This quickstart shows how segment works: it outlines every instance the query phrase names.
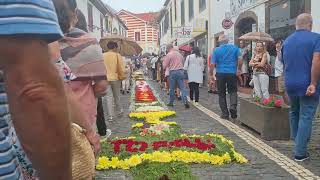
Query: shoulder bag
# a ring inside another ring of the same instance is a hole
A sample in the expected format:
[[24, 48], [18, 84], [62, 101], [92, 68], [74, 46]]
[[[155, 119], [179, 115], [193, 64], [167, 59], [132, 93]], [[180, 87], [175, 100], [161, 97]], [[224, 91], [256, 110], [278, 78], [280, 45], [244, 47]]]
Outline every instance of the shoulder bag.
[[127, 78], [125, 74], [125, 73], [122, 68], [121, 63], [124, 63], [122, 62], [121, 62], [119, 58], [119, 54], [115, 55], [117, 56], [117, 67], [118, 79], [121, 81], [126, 79]]
[[95, 159], [94, 152], [92, 148], [90, 143], [85, 135], [85, 130], [77, 124], [73, 123], [71, 126], [72, 149], [72, 179], [74, 180], [87, 179], [93, 179], [95, 175]]

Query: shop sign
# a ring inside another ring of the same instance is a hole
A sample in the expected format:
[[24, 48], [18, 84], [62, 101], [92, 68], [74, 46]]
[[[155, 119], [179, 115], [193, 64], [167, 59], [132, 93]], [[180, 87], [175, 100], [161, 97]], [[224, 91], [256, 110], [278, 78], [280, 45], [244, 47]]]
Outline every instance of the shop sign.
[[231, 14], [232, 16], [236, 16], [240, 14], [240, 13], [248, 8], [249, 8], [256, 5], [261, 2], [263, 2], [263, 0], [231, 0]]
[[229, 18], [227, 18], [223, 20], [222, 23], [222, 27], [227, 30], [228, 29], [230, 29], [233, 25], [233, 23], [231, 19]]
[[178, 27], [174, 29], [174, 37], [177, 38], [192, 38], [192, 36], [193, 28], [191, 27]]
[[208, 31], [206, 29], [206, 19], [202, 18], [199, 18], [195, 20], [193, 26], [193, 32], [204, 32]]

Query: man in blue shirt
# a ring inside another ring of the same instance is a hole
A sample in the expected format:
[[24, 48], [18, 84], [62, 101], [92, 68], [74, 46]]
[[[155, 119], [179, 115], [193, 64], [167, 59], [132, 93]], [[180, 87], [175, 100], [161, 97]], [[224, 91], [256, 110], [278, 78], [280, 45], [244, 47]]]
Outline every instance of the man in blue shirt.
[[[49, 59], [49, 55], [48, 44], [58, 40], [63, 37], [59, 25], [52, 0], [1, 0], [0, 3], [0, 166], [0, 179], [5, 180], [18, 180], [23, 179], [19, 166], [17, 155], [13, 146], [16, 137], [12, 137], [11, 131], [13, 124], [20, 142], [38, 173], [40, 179], [51, 180], [67, 180], [72, 179], [71, 174], [71, 143], [69, 114], [63, 85], [56, 69], [53, 64]], [[55, 0], [58, 10], [65, 2], [65, 0]]]
[[296, 24], [296, 32], [287, 38], [283, 46], [283, 58], [285, 69], [285, 84], [291, 103], [290, 115], [291, 137], [295, 142], [295, 161], [303, 161], [309, 158], [307, 150], [308, 141], [310, 140], [312, 128], [312, 122], [314, 119], [317, 107], [319, 103], [320, 86], [319, 82], [320, 70], [320, 35], [312, 32], [312, 18], [310, 14], [302, 14], [297, 17]]
[[[237, 91], [237, 73], [240, 72], [240, 68], [242, 63], [242, 57], [241, 59], [240, 49], [234, 45], [228, 43], [228, 37], [225, 35], [221, 35], [219, 38], [219, 42], [220, 46], [214, 50], [211, 62], [214, 65], [211, 67], [216, 67], [217, 87], [218, 85], [219, 102], [220, 108], [222, 112], [221, 118], [228, 120], [230, 114], [232, 119], [237, 119], [237, 98], [238, 100]], [[230, 113], [227, 106], [226, 95], [226, 88], [230, 96]], [[213, 76], [213, 68], [210, 71], [211, 76]]]

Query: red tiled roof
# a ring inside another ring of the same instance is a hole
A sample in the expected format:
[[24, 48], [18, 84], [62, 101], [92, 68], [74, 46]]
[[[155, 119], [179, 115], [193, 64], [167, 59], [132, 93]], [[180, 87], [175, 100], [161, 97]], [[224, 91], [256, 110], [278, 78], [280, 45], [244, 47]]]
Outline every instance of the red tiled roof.
[[144, 13], [134, 14], [134, 15], [143, 20], [148, 22], [152, 22], [155, 21], [156, 17], [157, 19], [158, 13], [151, 12], [149, 13]]

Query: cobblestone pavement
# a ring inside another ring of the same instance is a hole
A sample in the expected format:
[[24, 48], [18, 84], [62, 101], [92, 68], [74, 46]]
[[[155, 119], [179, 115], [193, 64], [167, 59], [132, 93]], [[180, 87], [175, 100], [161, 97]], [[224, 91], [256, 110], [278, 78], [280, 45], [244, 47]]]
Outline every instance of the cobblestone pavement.
[[[317, 179], [310, 177], [314, 174], [319, 175], [319, 156], [315, 156], [312, 149], [312, 160], [301, 165], [311, 170], [313, 174], [302, 167], [300, 167], [301, 172], [297, 169], [297, 173], [293, 172], [289, 173], [287, 167], [292, 166], [299, 168], [299, 166], [295, 166], [295, 163], [287, 158], [285, 162], [281, 162], [282, 158], [280, 153], [274, 152], [272, 148], [271, 149], [265, 146], [266, 144], [256, 138], [256, 134], [253, 136], [238, 128], [238, 126], [228, 122], [224, 124], [215, 113], [219, 113], [218, 103], [216, 95], [209, 95], [203, 88], [201, 91], [201, 99], [200, 103], [204, 106], [193, 107], [187, 110], [184, 107], [181, 102], [176, 102], [176, 106], [172, 109], [177, 112], [177, 116], [171, 119], [181, 125], [183, 133], [194, 134], [204, 134], [210, 132], [221, 134], [234, 142], [236, 150], [245, 156], [249, 161], [249, 163], [244, 165], [236, 164], [232, 164], [221, 166], [212, 166], [203, 164], [195, 165], [191, 165], [192, 172], [199, 180], [224, 180], [243, 179], [247, 180], [256, 179], [265, 179], [269, 180], [278, 179], [297, 179], [299, 172], [307, 177], [309, 172], [310, 179]], [[128, 118], [129, 100], [129, 96], [127, 95], [122, 97], [121, 101], [125, 111], [125, 115], [113, 122], [107, 124], [113, 133], [112, 136], [125, 136], [129, 135], [131, 126], [134, 123]], [[104, 172], [97, 172], [97, 179], [119, 180], [126, 179], [130, 180], [132, 177], [128, 171], [106, 171]], [[285, 142], [266, 142], [267, 144], [276, 149], [285, 155], [290, 154], [292, 144]], [[163, 101], [167, 102], [167, 96], [163, 92], [158, 89]], [[270, 156], [270, 153], [278, 155], [279, 159], [275, 159], [274, 156]]]
[[[309, 152], [311, 157], [310, 160], [303, 162], [299, 163], [300, 165], [309, 170], [314, 174], [318, 176], [320, 176], [320, 118], [317, 118], [314, 123], [312, 137], [309, 146]], [[220, 112], [218, 101], [218, 95], [208, 94], [205, 88], [204, 88], [200, 90], [201, 96], [201, 101], [200, 103], [207, 108], [219, 115], [220, 115], [221, 110]], [[261, 140], [287, 157], [291, 159], [292, 159], [292, 150], [294, 145], [294, 141], [267, 141]], [[242, 128], [246, 129], [251, 134], [256, 137], [260, 139], [259, 134], [248, 128], [244, 126], [238, 124], [236, 124]]]

